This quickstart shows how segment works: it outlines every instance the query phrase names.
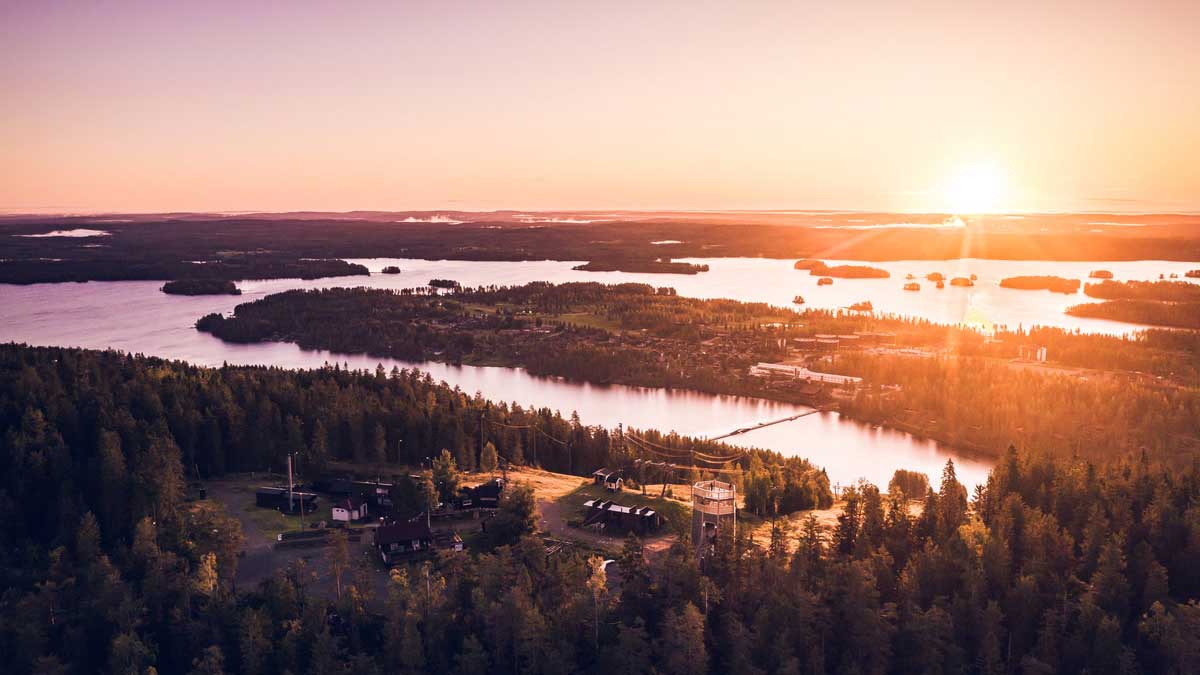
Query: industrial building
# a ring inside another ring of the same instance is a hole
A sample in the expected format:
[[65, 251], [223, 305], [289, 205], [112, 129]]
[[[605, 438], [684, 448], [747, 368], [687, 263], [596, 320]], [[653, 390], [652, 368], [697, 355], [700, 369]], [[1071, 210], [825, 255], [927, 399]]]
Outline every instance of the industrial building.
[[842, 386], [856, 386], [861, 383], [862, 379], [857, 377], [825, 373], [810, 370], [806, 367], [775, 363], [768, 363], [760, 362], [750, 368], [750, 374], [757, 377], [782, 378]]

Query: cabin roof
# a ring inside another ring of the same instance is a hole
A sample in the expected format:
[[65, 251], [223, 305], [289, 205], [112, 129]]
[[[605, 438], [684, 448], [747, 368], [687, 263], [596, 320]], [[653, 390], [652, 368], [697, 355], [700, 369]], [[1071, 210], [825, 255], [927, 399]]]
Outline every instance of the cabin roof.
[[403, 521], [380, 526], [375, 533], [375, 541], [377, 545], [384, 545], [409, 541], [430, 539], [432, 535], [431, 531], [423, 521]]

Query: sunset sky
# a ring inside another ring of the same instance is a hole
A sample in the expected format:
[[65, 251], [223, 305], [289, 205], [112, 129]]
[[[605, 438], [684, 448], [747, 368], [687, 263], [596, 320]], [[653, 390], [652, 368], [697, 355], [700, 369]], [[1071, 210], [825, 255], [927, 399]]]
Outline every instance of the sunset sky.
[[71, 2], [0, 0], [0, 211], [31, 212], [415, 209], [584, 209], [607, 208], [751, 209], [1199, 211], [1200, 188], [1200, 2], [553, 2]]

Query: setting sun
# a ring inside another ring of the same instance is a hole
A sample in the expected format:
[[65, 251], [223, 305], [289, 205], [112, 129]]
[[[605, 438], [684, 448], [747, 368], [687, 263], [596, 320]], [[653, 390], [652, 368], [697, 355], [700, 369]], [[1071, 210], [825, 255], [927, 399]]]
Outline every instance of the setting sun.
[[1004, 203], [1008, 196], [1008, 181], [1005, 172], [997, 165], [981, 163], [962, 167], [948, 178], [942, 191], [942, 200], [947, 210], [959, 214], [972, 214], [993, 212], [1004, 208]]

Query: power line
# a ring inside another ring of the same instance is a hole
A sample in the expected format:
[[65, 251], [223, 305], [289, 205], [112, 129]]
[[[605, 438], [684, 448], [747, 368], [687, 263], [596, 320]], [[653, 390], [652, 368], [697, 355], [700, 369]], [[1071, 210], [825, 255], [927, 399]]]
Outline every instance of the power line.
[[686, 450], [679, 448], [671, 448], [654, 443], [631, 433], [625, 435], [635, 442], [646, 446], [644, 449], [657, 454], [679, 459], [686, 455], [689, 459], [697, 458], [710, 463], [720, 463], [738, 460], [745, 457], [745, 452], [741, 451], [731, 455], [719, 455], [692, 450]]
[[692, 462], [697, 461], [708, 464], [724, 464], [742, 459], [746, 456], [744, 452], [726, 456], [711, 455], [706, 453], [676, 449], [659, 450], [662, 446], [658, 446], [629, 433], [629, 439], [634, 445], [636, 449], [654, 454], [669, 460], [677, 461], [688, 460]]
[[552, 436], [540, 428], [540, 426], [535, 424], [515, 425], [503, 423], [485, 418], [484, 416], [484, 421], [497, 426], [510, 429], [532, 429], [548, 439], [564, 446], [568, 445], [568, 441], [562, 440]]

